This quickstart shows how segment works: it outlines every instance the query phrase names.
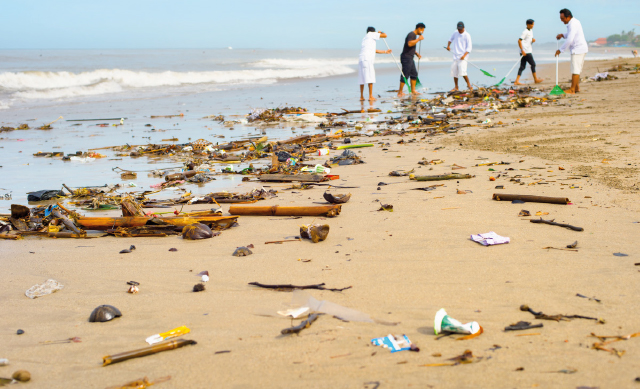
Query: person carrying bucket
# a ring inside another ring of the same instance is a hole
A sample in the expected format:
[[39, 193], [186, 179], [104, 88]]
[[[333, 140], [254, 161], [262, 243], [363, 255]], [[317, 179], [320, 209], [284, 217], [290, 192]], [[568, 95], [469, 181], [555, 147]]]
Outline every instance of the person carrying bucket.
[[455, 88], [451, 91], [459, 91], [458, 82], [458, 78], [463, 77], [467, 83], [468, 91], [473, 89], [467, 75], [467, 58], [472, 49], [472, 41], [469, 33], [465, 31], [465, 24], [461, 21], [457, 23], [457, 31], [454, 32], [449, 41], [446, 49], [453, 53], [453, 61], [451, 69], [451, 75], [454, 79]]
[[381, 32], [376, 32], [374, 27], [367, 27], [367, 33], [362, 41], [361, 50], [359, 57], [359, 78], [361, 97], [361, 101], [365, 101], [364, 94], [364, 90], [365, 84], [368, 84], [369, 94], [369, 101], [377, 100], [373, 96], [373, 85], [376, 81], [374, 65], [375, 57], [376, 53], [381, 54], [387, 54], [392, 53], [390, 49], [385, 51], [376, 49], [376, 41], [382, 38], [386, 38], [388, 34]]
[[513, 85], [523, 85], [519, 81], [522, 74], [526, 67], [526, 64], [529, 63], [535, 83], [539, 83], [543, 82], [543, 79], [539, 79], [536, 74], [536, 64], [532, 52], [532, 45], [535, 41], [532, 30], [534, 26], [534, 20], [528, 19], [526, 22], [526, 28], [521, 35], [518, 41], [522, 57], [517, 77]]

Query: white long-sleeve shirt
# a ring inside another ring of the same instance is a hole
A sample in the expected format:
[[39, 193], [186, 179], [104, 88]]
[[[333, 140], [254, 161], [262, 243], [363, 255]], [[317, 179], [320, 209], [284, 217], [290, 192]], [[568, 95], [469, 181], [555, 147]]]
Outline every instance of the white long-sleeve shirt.
[[576, 18], [572, 18], [567, 25], [567, 32], [563, 35], [565, 39], [565, 43], [560, 47], [560, 52], [564, 53], [568, 47], [570, 48], [571, 54], [584, 54], [588, 52], [588, 45], [586, 40], [584, 34], [581, 24]]
[[375, 60], [376, 52], [376, 41], [380, 39], [380, 32], [368, 32], [365, 36], [362, 41], [361, 50], [359, 57], [362, 62], [364, 60], [373, 62]]
[[466, 52], [472, 52], [472, 43], [471, 38], [469, 33], [465, 31], [461, 34], [456, 30], [451, 37], [449, 41], [451, 44], [450, 48], [453, 55], [453, 59], [457, 60], [461, 58]]

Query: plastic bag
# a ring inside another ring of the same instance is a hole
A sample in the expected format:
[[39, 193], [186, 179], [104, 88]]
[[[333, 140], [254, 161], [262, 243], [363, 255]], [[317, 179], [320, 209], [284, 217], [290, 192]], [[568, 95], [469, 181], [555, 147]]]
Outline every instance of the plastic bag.
[[49, 279], [42, 284], [37, 284], [28, 289], [25, 293], [26, 296], [32, 299], [50, 294], [62, 289], [63, 289], [64, 285], [60, 284], [57, 280]]

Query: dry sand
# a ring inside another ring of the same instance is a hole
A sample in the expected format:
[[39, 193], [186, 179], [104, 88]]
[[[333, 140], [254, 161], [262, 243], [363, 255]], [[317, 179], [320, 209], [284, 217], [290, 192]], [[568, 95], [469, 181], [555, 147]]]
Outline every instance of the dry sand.
[[[306, 241], [276, 245], [263, 243], [299, 234], [299, 225], [311, 222], [313, 218], [240, 217], [239, 226], [207, 241], [184, 241], [177, 237], [161, 238], [69, 240], [33, 239], [0, 242], [4, 258], [1, 276], [0, 357], [9, 358], [12, 365], [0, 368], [0, 376], [10, 376], [15, 369], [28, 369], [33, 376], [30, 388], [105, 388], [143, 377], [173, 377], [159, 388], [191, 388], [314, 387], [351, 388], [397, 387], [474, 388], [519, 388], [632, 387], [640, 372], [640, 337], [613, 345], [626, 353], [622, 358], [589, 348], [595, 339], [588, 335], [623, 335], [640, 331], [639, 268], [640, 257], [638, 191], [638, 77], [624, 72], [619, 80], [585, 83], [581, 95], [564, 98], [562, 107], [526, 108], [492, 117], [493, 122], [520, 123], [494, 129], [466, 129], [463, 134], [423, 138], [423, 134], [404, 136], [417, 142], [397, 144], [398, 136], [360, 140], [391, 143], [387, 152], [380, 145], [360, 151], [367, 164], [335, 168], [342, 179], [334, 184], [359, 187], [335, 191], [354, 195], [338, 217], [321, 221], [332, 226], [327, 241], [316, 244]], [[288, 319], [273, 317], [291, 298], [291, 294], [249, 287], [249, 282], [306, 284], [324, 282], [330, 287], [354, 286], [345, 292], [311, 291], [312, 295], [399, 325], [345, 322], [324, 315], [298, 336], [280, 336], [280, 330], [291, 325]], [[195, 345], [102, 368], [102, 356], [146, 346], [145, 337], [182, 325], [189, 326]], [[442, 307], [462, 322], [477, 320], [486, 332], [473, 340], [436, 339], [433, 333], [433, 315]], [[387, 176], [391, 170], [416, 168], [418, 174], [447, 174], [454, 163], [467, 168], [455, 172], [475, 174], [475, 179], [441, 182], [445, 185], [429, 193], [411, 189], [434, 184]], [[573, 205], [497, 202], [490, 199], [494, 192], [569, 197]], [[279, 192], [279, 197], [260, 204], [302, 205], [322, 202], [322, 188]], [[421, 351], [393, 353], [370, 344], [370, 339], [389, 334], [406, 334]], [[548, 314], [578, 314], [606, 319], [606, 325], [583, 319], [566, 322], [540, 321], [518, 308], [525, 303]], [[584, 232], [531, 223], [517, 214], [522, 209], [550, 213], [545, 218], [584, 227]], [[23, 295], [27, 288], [52, 277], [66, 286], [62, 291], [32, 301]], [[99, 304], [114, 304], [124, 316], [108, 323], [88, 323], [89, 313]], [[467, 348], [485, 359], [478, 363], [448, 367], [422, 367], [463, 353]], [[469, 235], [491, 231], [511, 238], [511, 244], [485, 248], [469, 240]], [[544, 323], [543, 329], [504, 333], [503, 327], [521, 320]], [[191, 293], [201, 270], [208, 270], [211, 278], [204, 293]], [[254, 255], [239, 258], [231, 256], [236, 246], [255, 244]], [[488, 180], [511, 167], [509, 178], [521, 173], [524, 186], [502, 178]], [[82, 343], [42, 345], [38, 342], [81, 336]], [[577, 240], [579, 252], [542, 249], [548, 246], [563, 247]], [[128, 280], [141, 282], [139, 295], [126, 294]], [[588, 63], [585, 75], [589, 75], [611, 64]], [[444, 164], [418, 167], [421, 158], [445, 160]], [[473, 165], [494, 161], [512, 162], [492, 169]], [[394, 204], [394, 212], [378, 212], [379, 202]], [[117, 254], [132, 243], [138, 247], [132, 254]], [[576, 297], [577, 293], [602, 299], [602, 303]], [[237, 191], [245, 192], [253, 184], [243, 183]], [[574, 374], [556, 373], [563, 369], [577, 369]], [[380, 180], [390, 184], [377, 190]], [[527, 185], [542, 179], [546, 184]]]

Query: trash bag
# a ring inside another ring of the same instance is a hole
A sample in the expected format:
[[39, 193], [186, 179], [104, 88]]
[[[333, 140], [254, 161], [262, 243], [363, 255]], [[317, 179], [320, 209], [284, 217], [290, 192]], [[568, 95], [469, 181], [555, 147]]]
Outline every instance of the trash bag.
[[39, 190], [41, 191], [29, 192], [27, 193], [28, 197], [27, 200], [35, 202], [39, 201], [43, 201], [53, 199], [64, 196], [63, 192], [59, 190]]
[[282, 163], [286, 162], [288, 159], [292, 158], [292, 155], [289, 153], [285, 151], [278, 151], [275, 153], [278, 158], [278, 161]]

